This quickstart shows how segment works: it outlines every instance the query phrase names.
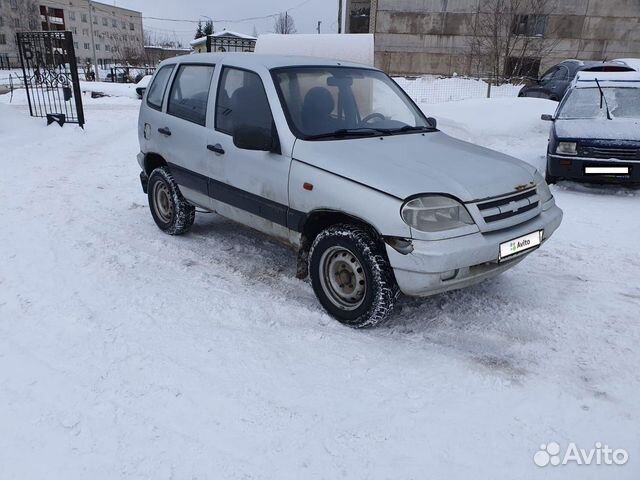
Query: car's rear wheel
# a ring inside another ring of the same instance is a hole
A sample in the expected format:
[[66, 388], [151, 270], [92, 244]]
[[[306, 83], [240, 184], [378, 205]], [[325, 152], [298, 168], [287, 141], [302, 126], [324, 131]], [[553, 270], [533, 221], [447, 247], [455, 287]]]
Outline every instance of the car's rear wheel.
[[180, 235], [185, 233], [190, 229], [194, 222], [195, 218], [195, 207], [188, 202], [182, 195], [177, 184], [167, 167], [161, 167], [154, 170], [149, 177], [148, 190], [148, 199], [151, 212], [155, 222], [160, 229], [166, 233], [172, 235]]
[[309, 268], [313, 289], [320, 302], [327, 311], [340, 322], [356, 328], [374, 327], [386, 319], [392, 313], [399, 291], [392, 270], [381, 248], [365, 228], [344, 224], [328, 228], [318, 235], [312, 245], [309, 262]]

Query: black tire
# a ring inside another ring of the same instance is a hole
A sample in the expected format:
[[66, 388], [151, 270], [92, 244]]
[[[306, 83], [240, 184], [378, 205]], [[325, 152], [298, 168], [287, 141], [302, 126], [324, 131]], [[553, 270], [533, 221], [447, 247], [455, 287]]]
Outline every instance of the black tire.
[[559, 178], [551, 175], [547, 172], [545, 172], [545, 179], [546, 183], [550, 185], [555, 184], [557, 183], [558, 179]]
[[186, 201], [182, 195], [176, 182], [167, 167], [160, 167], [153, 170], [149, 178], [148, 187], [148, 198], [150, 210], [154, 220], [159, 228], [164, 232], [170, 235], [180, 235], [189, 231], [195, 220], [195, 207]]
[[309, 257], [309, 270], [313, 289], [322, 306], [335, 318], [342, 323], [355, 328], [375, 327], [388, 318], [400, 293], [389, 263], [381, 247], [366, 229], [348, 224], [343, 224], [330, 227], [319, 234], [314, 240]]

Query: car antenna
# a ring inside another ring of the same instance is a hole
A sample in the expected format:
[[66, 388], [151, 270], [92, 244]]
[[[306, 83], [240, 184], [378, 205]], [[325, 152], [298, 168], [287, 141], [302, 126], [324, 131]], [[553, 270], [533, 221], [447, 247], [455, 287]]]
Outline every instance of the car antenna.
[[603, 100], [606, 107], [608, 121], [613, 119], [611, 115], [606, 97], [598, 79], [596, 77], [595, 81], [597, 85], [600, 92], [600, 109], [602, 109], [603, 105]]

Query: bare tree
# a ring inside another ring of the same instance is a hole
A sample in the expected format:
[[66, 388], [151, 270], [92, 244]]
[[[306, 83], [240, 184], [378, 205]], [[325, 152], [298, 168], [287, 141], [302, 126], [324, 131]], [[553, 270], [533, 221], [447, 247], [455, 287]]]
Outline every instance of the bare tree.
[[138, 65], [143, 63], [144, 59], [144, 48], [140, 43], [132, 39], [126, 34], [113, 34], [111, 37], [111, 50], [115, 61], [123, 65]]
[[295, 23], [292, 16], [285, 12], [286, 13], [280, 13], [276, 18], [274, 24], [274, 32], [278, 34], [292, 34], [296, 33]]
[[468, 66], [471, 73], [488, 73], [499, 82], [512, 76], [523, 76], [531, 74], [541, 59], [549, 55], [558, 44], [557, 29], [552, 27], [550, 17], [557, 9], [557, 0], [480, 0], [468, 42]]

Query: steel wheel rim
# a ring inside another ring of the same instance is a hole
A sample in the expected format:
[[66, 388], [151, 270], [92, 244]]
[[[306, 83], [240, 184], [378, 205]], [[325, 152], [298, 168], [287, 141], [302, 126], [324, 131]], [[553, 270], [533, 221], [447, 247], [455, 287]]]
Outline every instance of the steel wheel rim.
[[173, 203], [169, 189], [163, 182], [157, 182], [154, 187], [153, 197], [154, 199], [154, 209], [157, 216], [161, 219], [163, 223], [170, 223], [173, 213]]
[[346, 248], [336, 246], [328, 249], [323, 253], [320, 262], [320, 277], [321, 285], [326, 295], [335, 306], [343, 310], [350, 311], [356, 310], [363, 304], [367, 289], [367, 284], [364, 269], [356, 256]]

